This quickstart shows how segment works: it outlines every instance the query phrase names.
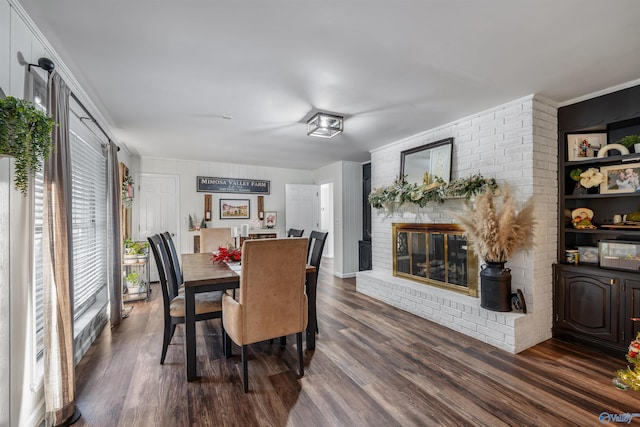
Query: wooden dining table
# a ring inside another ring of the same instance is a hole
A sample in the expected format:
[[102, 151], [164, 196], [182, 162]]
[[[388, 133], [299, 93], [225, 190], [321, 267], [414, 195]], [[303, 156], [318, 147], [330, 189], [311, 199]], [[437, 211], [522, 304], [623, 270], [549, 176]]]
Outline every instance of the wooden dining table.
[[[240, 284], [240, 276], [224, 263], [212, 262], [210, 253], [182, 254], [182, 264], [183, 280], [185, 288], [185, 342], [187, 381], [193, 381], [197, 379], [195, 317], [195, 294], [200, 292], [221, 291], [238, 288]], [[305, 287], [308, 300], [308, 323], [306, 331], [306, 349], [311, 350], [315, 349], [315, 336], [317, 319], [316, 314], [316, 304], [317, 272], [315, 267], [311, 265], [306, 265], [306, 280]], [[225, 353], [229, 350], [225, 346]]]

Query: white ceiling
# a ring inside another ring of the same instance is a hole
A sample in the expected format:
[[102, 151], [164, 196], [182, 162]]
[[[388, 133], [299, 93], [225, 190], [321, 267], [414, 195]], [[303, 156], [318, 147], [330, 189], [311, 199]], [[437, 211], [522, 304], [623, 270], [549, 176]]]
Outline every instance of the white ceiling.
[[[636, 0], [386, 0], [327, 0], [320, 2], [305, 0], [236, 1], [230, 0], [118, 0], [98, 1], [76, 0], [19, 0], [99, 109], [115, 139], [143, 156], [190, 159], [305, 169], [313, 169], [341, 160], [366, 162], [372, 149], [535, 92], [559, 103], [640, 78], [640, 1]], [[305, 120], [316, 108], [346, 116], [344, 133], [330, 139], [307, 137]]]

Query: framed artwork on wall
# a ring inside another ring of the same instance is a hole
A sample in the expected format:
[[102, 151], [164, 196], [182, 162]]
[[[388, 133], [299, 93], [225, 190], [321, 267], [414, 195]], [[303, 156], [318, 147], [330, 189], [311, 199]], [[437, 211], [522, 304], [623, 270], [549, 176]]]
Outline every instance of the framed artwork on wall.
[[220, 199], [219, 203], [220, 209], [220, 219], [250, 219], [250, 199]]

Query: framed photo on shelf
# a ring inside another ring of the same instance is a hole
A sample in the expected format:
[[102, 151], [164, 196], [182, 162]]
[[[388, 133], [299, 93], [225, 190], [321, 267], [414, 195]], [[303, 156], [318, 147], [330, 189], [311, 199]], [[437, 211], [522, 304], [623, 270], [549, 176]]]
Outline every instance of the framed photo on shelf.
[[582, 161], [596, 158], [599, 150], [607, 144], [607, 133], [574, 133], [570, 134], [567, 134], [567, 161]]
[[640, 163], [627, 163], [613, 166], [601, 166], [600, 171], [603, 175], [603, 181], [600, 187], [600, 193], [603, 194], [630, 193], [640, 191]]
[[268, 228], [274, 228], [277, 224], [277, 216], [276, 212], [272, 212], [266, 211], [264, 213], [264, 226]]
[[219, 203], [220, 209], [220, 219], [250, 219], [250, 199], [220, 199]]
[[578, 250], [579, 254], [578, 263], [581, 264], [598, 264], [599, 256], [598, 247], [596, 246], [593, 247], [589, 246], [578, 246]]

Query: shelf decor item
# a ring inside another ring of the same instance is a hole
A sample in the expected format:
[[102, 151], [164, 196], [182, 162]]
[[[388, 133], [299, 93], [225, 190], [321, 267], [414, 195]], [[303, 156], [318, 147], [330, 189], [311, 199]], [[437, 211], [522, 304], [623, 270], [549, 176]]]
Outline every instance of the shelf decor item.
[[567, 134], [567, 143], [568, 161], [582, 161], [595, 158], [598, 154], [600, 149], [607, 144], [607, 133], [577, 133], [575, 134]]
[[30, 102], [10, 96], [0, 100], [0, 155], [7, 155], [15, 158], [15, 175], [14, 180], [15, 188], [25, 196], [27, 193], [29, 178], [34, 176], [42, 167], [43, 162], [48, 159], [54, 147], [52, 141], [52, 131], [55, 124], [54, 120], [44, 112], [38, 109]]
[[576, 208], [571, 213], [572, 223], [575, 229], [596, 229], [597, 227], [593, 225], [591, 221], [594, 217], [594, 213], [591, 209], [587, 208]]
[[600, 193], [603, 194], [630, 193], [636, 192], [640, 190], [640, 163], [626, 163], [624, 164], [609, 166], [602, 166], [600, 170], [603, 175], [603, 179], [600, 185]]
[[602, 183], [603, 179], [603, 174], [596, 168], [590, 168], [583, 172], [579, 167], [570, 171], [570, 177], [577, 183], [573, 192], [574, 195], [583, 195], [588, 193], [589, 189], [595, 188]]
[[622, 138], [621, 138], [619, 142], [618, 143], [626, 147], [630, 152], [633, 148], [634, 153], [640, 153], [640, 135], [628, 135]]
[[274, 228], [277, 224], [277, 213], [275, 212], [264, 212], [264, 223], [265, 227], [270, 229]]
[[502, 203], [499, 207], [495, 204], [493, 191], [486, 191], [477, 197], [473, 207], [467, 206], [464, 213], [452, 213], [465, 230], [465, 234], [470, 238], [474, 251], [485, 263], [480, 273], [481, 283], [481, 307], [496, 311], [511, 311], [512, 302], [517, 306], [524, 306], [524, 300], [520, 298], [521, 293], [511, 294], [511, 278], [510, 269], [504, 267], [509, 257], [519, 250], [532, 247], [535, 227], [534, 205], [531, 197], [517, 213], [515, 201], [508, 186], [505, 186]]

